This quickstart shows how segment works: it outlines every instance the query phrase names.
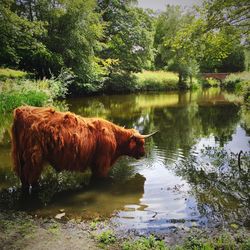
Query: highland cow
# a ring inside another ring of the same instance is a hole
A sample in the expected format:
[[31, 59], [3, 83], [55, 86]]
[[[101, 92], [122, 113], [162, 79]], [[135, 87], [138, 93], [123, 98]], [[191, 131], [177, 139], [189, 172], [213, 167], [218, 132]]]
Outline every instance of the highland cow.
[[101, 118], [84, 118], [69, 112], [58, 112], [51, 108], [42, 108], [26, 106], [22, 106], [14, 110], [14, 120], [12, 128], [12, 155], [14, 163], [14, 170], [19, 177], [23, 186], [27, 186], [36, 184], [41, 174], [44, 164], [47, 162], [58, 172], [65, 170], [72, 171], [85, 171], [89, 166], [93, 176], [98, 178], [107, 177], [109, 171], [111, 167], [121, 155], [125, 155], [133, 157], [137, 159], [145, 155], [145, 138], [153, 135], [154, 133], [147, 135], [142, 135], [134, 129], [126, 129]]

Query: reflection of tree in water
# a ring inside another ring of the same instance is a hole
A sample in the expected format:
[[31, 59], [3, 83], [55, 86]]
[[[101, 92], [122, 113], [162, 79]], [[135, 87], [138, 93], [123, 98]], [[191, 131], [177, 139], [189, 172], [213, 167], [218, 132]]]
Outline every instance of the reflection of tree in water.
[[249, 135], [250, 137], [250, 111], [248, 107], [244, 106], [243, 106], [241, 110], [241, 114], [242, 126], [245, 130], [248, 136]]
[[180, 108], [171, 107], [163, 109], [155, 110], [154, 115], [154, 123], [159, 125], [160, 131], [160, 136], [157, 137], [157, 143], [161, 149], [165, 149], [166, 152], [173, 151], [182, 148], [185, 155], [188, 155], [192, 145], [194, 145], [196, 138], [198, 138], [200, 134], [200, 123], [196, 115], [196, 110], [195, 112], [196, 107], [192, 106], [189, 106]]
[[[193, 147], [201, 137], [213, 135], [222, 146], [229, 140], [230, 140], [240, 118], [239, 111], [239, 107], [232, 105], [214, 106], [209, 103], [203, 103], [203, 106], [197, 105], [195, 100], [202, 97], [190, 94], [149, 95], [105, 96], [95, 98], [85, 98], [78, 101], [73, 99], [71, 110], [72, 111], [84, 116], [99, 116], [105, 118], [123, 126], [124, 125], [129, 128], [136, 127], [141, 133], [147, 133], [159, 129], [160, 133], [156, 134], [153, 138], [147, 141], [147, 148], [151, 150], [156, 148], [161, 151], [161, 155], [165, 161], [165, 165], [169, 167], [168, 160], [178, 158], [180, 149], [185, 158], [186, 164], [180, 164], [177, 166], [176, 173], [188, 180], [197, 199], [200, 211], [204, 214], [209, 212], [208, 206], [213, 213], [220, 214], [221, 210], [227, 216], [231, 216], [232, 213], [239, 217], [249, 212], [245, 210], [250, 199], [245, 198], [249, 191], [245, 191], [249, 184], [243, 175], [239, 176], [236, 167], [228, 167], [226, 172], [220, 167], [212, 166], [211, 171], [207, 171], [207, 166], [200, 165], [195, 163], [199, 160], [192, 155]], [[110, 187], [102, 191], [106, 194], [111, 191], [110, 199], [113, 199], [116, 191], [120, 190], [117, 195], [117, 206], [125, 203], [121, 201], [124, 197], [132, 198], [136, 200], [140, 198], [143, 193], [144, 182], [132, 177], [134, 173], [133, 167], [129, 165], [127, 160], [120, 159], [111, 174], [119, 182], [130, 178], [135, 181], [135, 185], [122, 182], [114, 190]], [[43, 188], [42, 197], [46, 202], [52, 200], [53, 195], [57, 193], [64, 195], [64, 188], [73, 189], [83, 188], [77, 184], [78, 177], [71, 175], [59, 175], [49, 177], [45, 177], [42, 181]], [[0, 137], [6, 129], [10, 127], [11, 119], [9, 123], [6, 119], [6, 125], [0, 122]], [[4, 172], [0, 172], [0, 178], [7, 176]], [[122, 198], [119, 194], [120, 191], [127, 194]], [[71, 192], [67, 198], [70, 201]], [[136, 192], [136, 196], [130, 194]], [[135, 186], [138, 180], [138, 187]]]
[[201, 214], [213, 219], [217, 217], [220, 222], [238, 223], [249, 227], [250, 203], [250, 182], [249, 178], [250, 162], [250, 153], [245, 153], [241, 158], [242, 171], [239, 171], [237, 155], [230, 153], [218, 148], [208, 148], [203, 152], [202, 156], [196, 156], [192, 155], [180, 166], [176, 167], [175, 171], [177, 175], [184, 177], [192, 187], [192, 192], [198, 202], [198, 207]]
[[203, 135], [208, 136], [212, 133], [215, 137], [215, 140], [219, 142], [220, 146], [224, 146], [224, 144], [232, 139], [232, 134], [234, 133], [236, 126], [240, 119], [240, 107], [237, 106], [233, 104], [232, 105], [214, 106], [199, 106], [197, 115], [200, 117]]
[[190, 106], [178, 107], [169, 107], [162, 109], [155, 109], [153, 113], [152, 120], [149, 121], [155, 125], [148, 125], [154, 127], [156, 127], [155, 123], [161, 132], [154, 137], [156, 144], [166, 152], [166, 159], [171, 158], [171, 153], [175, 152], [176, 150], [181, 149], [185, 157], [188, 157], [192, 148], [201, 137], [213, 135], [217, 141], [219, 141], [222, 146], [231, 139], [237, 125], [240, 119], [239, 111], [239, 107], [234, 105], [220, 106], [219, 107], [211, 106], [202, 107], [195, 105], [188, 105]]

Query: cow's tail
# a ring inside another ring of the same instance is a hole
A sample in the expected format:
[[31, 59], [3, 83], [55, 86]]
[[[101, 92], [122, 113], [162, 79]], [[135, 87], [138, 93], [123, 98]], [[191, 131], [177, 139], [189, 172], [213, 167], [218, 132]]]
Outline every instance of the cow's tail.
[[20, 152], [21, 148], [20, 147], [20, 138], [18, 128], [19, 123], [20, 123], [19, 119], [20, 115], [20, 111], [19, 109], [15, 109], [13, 113], [14, 117], [14, 119], [11, 132], [12, 150], [11, 151], [13, 163], [13, 169], [16, 174], [20, 177], [21, 177], [22, 173], [22, 167], [23, 167], [21, 163]]

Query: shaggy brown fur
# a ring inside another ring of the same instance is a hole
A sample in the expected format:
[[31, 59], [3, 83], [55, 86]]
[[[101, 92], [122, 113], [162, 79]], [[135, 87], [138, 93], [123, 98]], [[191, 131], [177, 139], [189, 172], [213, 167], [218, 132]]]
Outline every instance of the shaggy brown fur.
[[27, 106], [23, 106], [14, 110], [14, 120], [12, 128], [12, 155], [14, 163], [14, 170], [20, 178], [23, 185], [30, 185], [35, 184], [38, 180], [42, 171], [44, 163], [48, 162], [55, 170], [60, 171], [64, 170], [73, 171], [85, 171], [89, 166], [94, 176], [99, 177], [106, 177], [111, 167], [120, 155], [126, 155], [131, 156], [137, 159], [145, 155], [144, 145], [145, 143], [144, 139], [138, 137], [139, 133], [133, 129], [126, 129], [116, 125], [106, 120], [98, 118], [84, 118], [69, 112], [65, 113], [56, 111], [50, 108], [40, 108]]

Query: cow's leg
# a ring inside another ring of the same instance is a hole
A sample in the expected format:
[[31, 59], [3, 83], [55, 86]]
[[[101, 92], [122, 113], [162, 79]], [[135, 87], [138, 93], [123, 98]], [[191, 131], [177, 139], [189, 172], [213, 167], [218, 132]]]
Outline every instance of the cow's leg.
[[90, 180], [90, 184], [93, 185], [97, 186], [100, 185], [103, 187], [105, 185], [110, 185], [108, 184], [113, 183], [113, 178], [108, 176], [108, 175], [110, 168], [110, 164], [102, 162], [102, 164], [100, 165], [95, 165], [92, 169], [92, 175]]
[[22, 167], [21, 175], [20, 177], [22, 184], [23, 190], [27, 190], [31, 191], [31, 187], [35, 188], [38, 187], [38, 180], [41, 174], [43, 168], [42, 153], [42, 152], [39, 146], [34, 146], [32, 151], [27, 152], [24, 156], [24, 164]]
[[110, 162], [109, 157], [101, 156], [103, 157], [99, 157], [99, 158], [95, 163], [91, 170], [92, 172], [92, 177], [97, 179], [106, 178], [108, 177], [108, 175], [110, 168]]

